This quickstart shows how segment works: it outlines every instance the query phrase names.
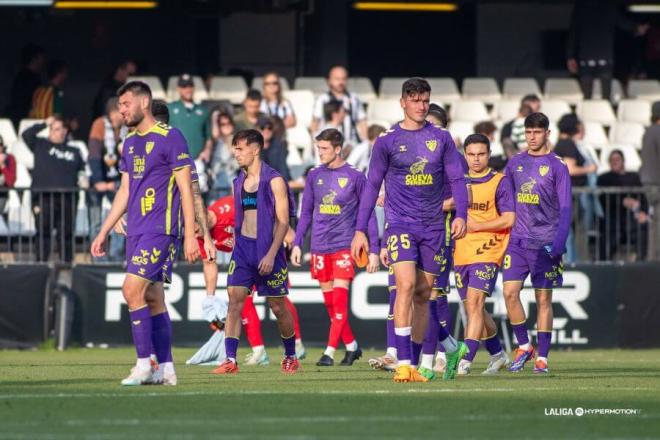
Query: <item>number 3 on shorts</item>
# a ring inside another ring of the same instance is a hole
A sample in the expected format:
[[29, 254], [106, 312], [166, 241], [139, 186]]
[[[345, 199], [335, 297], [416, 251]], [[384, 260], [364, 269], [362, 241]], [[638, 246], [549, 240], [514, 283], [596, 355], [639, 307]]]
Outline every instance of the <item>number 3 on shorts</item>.
[[503, 267], [505, 269], [509, 269], [511, 265], [511, 259], [510, 255], [506, 254], [504, 258]]

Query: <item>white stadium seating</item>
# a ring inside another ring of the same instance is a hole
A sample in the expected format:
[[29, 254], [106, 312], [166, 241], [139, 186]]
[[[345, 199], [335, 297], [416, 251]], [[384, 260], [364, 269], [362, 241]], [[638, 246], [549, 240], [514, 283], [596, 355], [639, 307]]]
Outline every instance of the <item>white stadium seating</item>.
[[490, 120], [491, 118], [484, 103], [480, 101], [472, 100], [466, 100], [453, 103], [450, 110], [451, 118], [453, 120], [467, 121], [480, 122], [486, 120]]
[[135, 81], [140, 81], [146, 83], [150, 87], [152, 95], [154, 99], [166, 100], [167, 98], [165, 91], [160, 80], [157, 76], [149, 75], [143, 76], [133, 76], [128, 78], [126, 82]]
[[632, 99], [633, 98], [652, 101], [660, 100], [660, 82], [657, 80], [630, 80], [628, 84], [628, 97]]
[[327, 81], [325, 77], [299, 77], [295, 79], [294, 85], [294, 89], [299, 90], [309, 90], [313, 92], [315, 96], [325, 93], [328, 89]]
[[367, 117], [368, 120], [380, 120], [387, 121], [390, 125], [402, 119], [402, 110], [399, 98], [393, 99], [384, 99], [380, 98], [371, 102], [368, 108]]
[[347, 84], [347, 90], [352, 93], [356, 94], [365, 104], [377, 98], [376, 92], [370, 79], [365, 77], [349, 77]]
[[506, 99], [520, 101], [525, 95], [532, 94], [542, 97], [541, 90], [535, 78], [505, 78], [503, 86], [503, 97]]
[[494, 103], [500, 100], [502, 96], [496, 81], [492, 78], [465, 78], [463, 81], [462, 90], [463, 98], [471, 100], [480, 100], [487, 103]]
[[611, 144], [628, 144], [638, 149], [641, 149], [642, 139], [646, 128], [638, 122], [619, 121], [611, 127], [609, 135]]
[[17, 135], [14, 127], [10, 119], [0, 119], [0, 135], [3, 139], [4, 145], [8, 146], [14, 143], [17, 139]]
[[242, 76], [214, 76], [211, 81], [208, 98], [215, 100], [226, 100], [234, 104], [241, 104], [245, 98], [247, 90], [247, 85]]
[[607, 100], [597, 99], [599, 100], [586, 100], [582, 101], [577, 104], [576, 113], [581, 120], [587, 122], [598, 122], [608, 126], [612, 124], [616, 121], [616, 117], [609, 101]]
[[651, 102], [642, 100], [633, 100], [627, 99], [619, 102], [617, 116], [619, 121], [632, 122], [637, 122], [646, 126], [650, 124], [651, 112]]
[[545, 82], [544, 90], [546, 99], [563, 100], [571, 104], [576, 104], [583, 99], [583, 93], [577, 80], [572, 78], [548, 78]]

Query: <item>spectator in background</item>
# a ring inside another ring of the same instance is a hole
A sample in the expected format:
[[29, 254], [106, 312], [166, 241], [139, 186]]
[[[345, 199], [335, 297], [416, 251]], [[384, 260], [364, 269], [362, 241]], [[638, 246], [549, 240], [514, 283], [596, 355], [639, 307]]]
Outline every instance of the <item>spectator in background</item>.
[[[88, 162], [91, 173], [90, 180], [90, 187], [94, 190], [87, 193], [90, 231], [89, 231], [91, 239], [97, 235], [101, 227], [103, 215], [102, 202], [104, 197], [108, 197], [108, 202], [112, 202], [120, 183], [120, 174], [117, 167], [119, 158], [118, 145], [120, 141], [119, 135], [123, 120], [118, 108], [118, 99], [114, 97], [107, 101], [105, 115], [94, 120], [90, 130], [88, 142]], [[122, 260], [123, 236], [112, 232], [108, 256], [110, 260], [115, 261]]]
[[[595, 191], [597, 184], [597, 159], [591, 156], [590, 152], [580, 143], [584, 137], [584, 126], [575, 114], [571, 113], [561, 117], [558, 123], [559, 139], [554, 149], [554, 153], [561, 157], [567, 165], [573, 188], [580, 187], [588, 187]], [[579, 216], [580, 223], [587, 232], [593, 229], [595, 217], [603, 217], [601, 204], [595, 196], [595, 192], [581, 192], [578, 197], [580, 209]], [[577, 258], [574, 231], [571, 227], [567, 241], [566, 262], [574, 262]]]
[[64, 114], [64, 92], [61, 85], [66, 81], [68, 74], [68, 68], [64, 62], [58, 60], [50, 62], [47, 71], [47, 84], [38, 87], [35, 91], [32, 97], [32, 103], [29, 117], [35, 119], [45, 119], [55, 114]]
[[[495, 138], [495, 134], [497, 131], [497, 127], [492, 121], [483, 121], [476, 124], [473, 129], [474, 133], [483, 135], [487, 137], [491, 144], [491, 156], [488, 165], [491, 168], [498, 171], [502, 171], [509, 159], [499, 145], [497, 140]], [[497, 146], [497, 149], [494, 147]]]
[[341, 102], [345, 111], [343, 126], [341, 132], [344, 136], [345, 144], [356, 145], [363, 139], [367, 138], [367, 126], [366, 115], [363, 104], [358, 96], [348, 91], [346, 87], [348, 78], [348, 71], [342, 66], [333, 66], [328, 73], [327, 82], [329, 91], [319, 96], [316, 101], [314, 106], [312, 123], [311, 128], [312, 133], [318, 133], [323, 125], [329, 122], [326, 118], [325, 104], [330, 101], [337, 100]]
[[249, 89], [243, 102], [243, 110], [234, 118], [234, 122], [236, 131], [239, 131], [247, 129], [258, 129], [257, 125], [259, 118], [263, 115], [260, 110], [262, 95], [257, 89]]
[[235, 127], [233, 119], [230, 113], [222, 110], [217, 110], [212, 113], [212, 137], [215, 145], [214, 145], [210, 168], [213, 181], [211, 189], [210, 199], [215, 200], [224, 196], [231, 194], [231, 185], [233, 180], [236, 176], [238, 169], [236, 162], [232, 156], [232, 138], [235, 131]]
[[[84, 163], [79, 149], [67, 144], [68, 126], [60, 115], [55, 115], [48, 118], [45, 123], [36, 124], [24, 131], [22, 136], [25, 143], [34, 155], [34, 164], [32, 172], [32, 205], [35, 216], [37, 233], [36, 254], [38, 261], [48, 261], [51, 249], [53, 229], [57, 229], [57, 241], [60, 245], [60, 259], [70, 263], [73, 259], [73, 254], [76, 208], [76, 191], [80, 174], [84, 171]], [[37, 137], [38, 133], [46, 127], [49, 129], [48, 138]]]
[[273, 117], [261, 116], [258, 121], [257, 126], [264, 139], [264, 146], [261, 150], [260, 156], [263, 161], [280, 173], [287, 182], [291, 181], [291, 175], [287, 163], [288, 149], [284, 141], [274, 135], [275, 131], [275, 122]]
[[368, 127], [367, 134], [367, 139], [354, 147], [346, 159], [348, 163], [360, 171], [366, 173], [368, 170], [372, 149], [377, 138], [387, 130], [379, 125], [373, 124]]
[[41, 75], [46, 62], [46, 58], [45, 51], [41, 47], [30, 44], [22, 49], [21, 54], [21, 67], [11, 87], [10, 94], [9, 103], [6, 111], [7, 115], [16, 127], [21, 120], [27, 117], [31, 107], [34, 92], [42, 83]]
[[600, 223], [600, 233], [599, 248], [601, 260], [609, 260], [614, 257], [618, 249], [623, 248], [631, 261], [642, 260], [646, 258], [648, 239], [648, 202], [641, 190], [642, 183], [638, 172], [625, 172], [625, 162], [622, 150], [615, 149], [610, 153], [609, 158], [610, 171], [598, 177], [598, 187], [640, 187], [640, 191], [622, 194], [618, 193], [601, 194], [601, 203], [605, 208], [605, 221]]
[[501, 130], [500, 141], [508, 158], [522, 150], [526, 149], [524, 122], [525, 118], [530, 114], [539, 112], [541, 108], [541, 102], [539, 97], [534, 94], [523, 96], [517, 117], [503, 125]]
[[429, 111], [426, 119], [432, 123], [442, 128], [447, 128], [449, 121], [448, 114], [444, 108], [432, 102], [429, 106]]
[[268, 72], [263, 77], [263, 86], [262, 99], [260, 107], [260, 112], [271, 116], [276, 116], [282, 120], [286, 128], [290, 128], [296, 126], [296, 117], [289, 101], [282, 96], [282, 89], [279, 75], [274, 72]]
[[578, 74], [585, 99], [592, 99], [593, 82], [594, 78], [600, 78], [602, 90], [602, 98], [609, 100], [611, 96], [611, 85], [614, 61], [614, 40], [617, 28], [638, 35], [644, 35], [648, 29], [649, 25], [638, 25], [624, 17], [619, 10], [621, 6], [619, 2], [594, 0], [577, 0], [574, 7], [567, 42], [567, 67], [570, 73]]
[[14, 156], [6, 152], [6, 147], [3, 139], [0, 135], [0, 215], [3, 215], [8, 197], [7, 189], [13, 188], [16, 180], [16, 161]]
[[94, 100], [92, 111], [95, 118], [103, 115], [105, 111], [105, 106], [108, 100], [109, 99], [116, 96], [116, 92], [127, 80], [130, 76], [134, 76], [137, 72], [137, 64], [132, 60], [128, 59], [121, 62], [115, 69], [112, 74], [105, 79], [101, 85]]
[[179, 77], [177, 84], [177, 88], [180, 98], [178, 101], [173, 102], [168, 105], [170, 118], [169, 125], [173, 126], [181, 131], [188, 144], [190, 155], [195, 160], [200, 172], [198, 161], [202, 161], [206, 163], [210, 161], [212, 143], [211, 139], [209, 114], [207, 109], [193, 101], [194, 91], [194, 85], [192, 76], [188, 74], [184, 74]]
[[653, 103], [651, 111], [651, 124], [645, 131], [642, 142], [641, 157], [642, 163], [640, 171], [641, 180], [644, 185], [651, 187], [648, 193], [648, 200], [652, 209], [653, 230], [651, 236], [655, 238], [652, 244], [651, 257], [655, 260], [660, 260], [660, 151], [660, 100]]

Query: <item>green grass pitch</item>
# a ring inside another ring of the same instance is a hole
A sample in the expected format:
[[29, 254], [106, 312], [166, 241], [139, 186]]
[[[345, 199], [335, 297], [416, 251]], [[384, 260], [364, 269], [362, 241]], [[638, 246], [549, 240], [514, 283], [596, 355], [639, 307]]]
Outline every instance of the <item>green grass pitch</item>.
[[[506, 438], [515, 439], [660, 438], [660, 350], [597, 350], [551, 353], [551, 375], [534, 376], [528, 368], [520, 374], [503, 373], [496, 377], [483, 377], [479, 374], [485, 366], [486, 354], [479, 352], [472, 375], [449, 382], [437, 380], [430, 383], [398, 384], [392, 382], [390, 374], [369, 369], [365, 359], [381, 352], [369, 352], [352, 367], [318, 368], [314, 364], [322, 351], [311, 349], [299, 375], [282, 376], [277, 360], [267, 367], [242, 367], [238, 376], [222, 377], [211, 375], [209, 367], [185, 366], [183, 362], [194, 350], [176, 348], [178, 387], [150, 386], [123, 388], [118, 383], [128, 372], [135, 355], [131, 348], [115, 349], [74, 349], [64, 352], [46, 350], [30, 352], [0, 351], [0, 439], [198, 439], [303, 439], [326, 438], [355, 439]], [[587, 410], [602, 409], [635, 409], [636, 415], [574, 414], [577, 407]], [[574, 415], [546, 415], [563, 408]], [[277, 358], [279, 349], [270, 348], [271, 362]]]

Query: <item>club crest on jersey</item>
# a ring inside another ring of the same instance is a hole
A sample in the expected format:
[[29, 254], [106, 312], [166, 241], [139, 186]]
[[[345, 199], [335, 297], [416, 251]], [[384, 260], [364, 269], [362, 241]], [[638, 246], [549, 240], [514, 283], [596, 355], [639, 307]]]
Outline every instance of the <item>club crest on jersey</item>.
[[338, 183], [340, 188], [344, 188], [347, 184], [348, 182], [348, 178], [344, 177], [340, 177], [342, 178], [338, 178]]
[[319, 212], [322, 214], [337, 215], [341, 214], [341, 207], [335, 203], [335, 199], [337, 195], [336, 191], [332, 190], [322, 198], [322, 203], [319, 207]]
[[411, 165], [409, 171], [411, 172], [405, 176], [405, 184], [408, 186], [424, 186], [433, 184], [433, 175], [425, 173], [425, 168], [428, 163], [428, 159], [424, 157], [419, 157], [418, 155], [417, 159], [419, 159]]
[[399, 148], [399, 152], [405, 152], [407, 151], [407, 147], [404, 145], [400, 145]]
[[145, 146], [145, 150], [147, 154], [151, 154], [149, 153], [153, 150], [155, 143], [156, 142], [150, 141], [148, 142], [147, 142]]
[[436, 150], [437, 146], [437, 140], [427, 140], [426, 142], [425, 140], [426, 147], [432, 152], [434, 152]]
[[539, 167], [539, 173], [541, 177], [545, 176], [549, 171], [549, 166], [545, 165], [543, 165]]
[[516, 170], [518, 172], [523, 172], [523, 168], [522, 165], [519, 165]]
[[319, 178], [317, 181], [317, 185], [323, 185], [323, 179]]
[[538, 205], [540, 200], [539, 195], [532, 192], [537, 182], [533, 177], [530, 177], [529, 181], [525, 183], [520, 186], [520, 191], [517, 195], [517, 201], [518, 203]]
[[134, 150], [134, 146], [129, 146], [129, 149], [128, 154], [133, 154]]

